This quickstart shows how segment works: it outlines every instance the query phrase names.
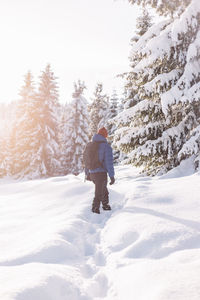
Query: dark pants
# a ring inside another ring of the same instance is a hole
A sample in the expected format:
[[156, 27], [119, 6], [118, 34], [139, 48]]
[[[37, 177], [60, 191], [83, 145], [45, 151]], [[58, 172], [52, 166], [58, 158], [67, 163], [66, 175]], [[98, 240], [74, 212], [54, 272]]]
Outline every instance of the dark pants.
[[95, 185], [95, 196], [93, 202], [93, 208], [95, 207], [99, 208], [100, 207], [100, 203], [102, 203], [103, 206], [108, 204], [109, 202], [109, 195], [107, 187], [107, 173], [105, 172], [101, 172], [97, 173], [91, 173], [90, 176], [91, 179]]

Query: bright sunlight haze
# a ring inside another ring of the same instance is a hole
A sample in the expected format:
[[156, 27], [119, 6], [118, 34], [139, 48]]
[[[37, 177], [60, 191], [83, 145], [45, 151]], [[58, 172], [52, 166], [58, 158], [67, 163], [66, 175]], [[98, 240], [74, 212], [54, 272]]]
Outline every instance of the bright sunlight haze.
[[0, 16], [1, 24], [0, 28], [1, 44], [0, 69], [1, 91], [0, 102], [8, 102], [19, 99], [18, 93], [23, 83], [24, 77], [28, 70], [31, 71], [36, 82], [47, 63], [50, 63], [55, 74], [58, 78], [60, 101], [64, 103], [71, 100], [71, 95], [73, 91], [73, 82], [78, 79], [84, 80], [87, 87], [86, 96], [90, 98], [92, 96], [96, 83], [100, 81], [104, 84], [105, 92], [111, 93], [113, 88], [117, 89], [122, 87], [122, 81], [114, 77], [118, 74], [127, 71], [129, 64], [128, 58], [130, 47], [129, 42], [131, 37], [134, 33], [134, 29], [136, 16], [136, 8], [125, 1], [120, 0], [116, 1], [112, 0], [50, 0], [20, 0], [16, 1], [12, 0], [3, 0], [0, 4]]

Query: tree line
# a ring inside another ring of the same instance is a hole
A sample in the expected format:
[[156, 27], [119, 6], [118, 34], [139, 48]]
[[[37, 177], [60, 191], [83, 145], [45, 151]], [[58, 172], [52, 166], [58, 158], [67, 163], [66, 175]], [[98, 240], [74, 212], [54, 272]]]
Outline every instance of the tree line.
[[[97, 83], [93, 97], [89, 103], [84, 96], [85, 84], [79, 80], [74, 85], [74, 91], [72, 97], [72, 101], [63, 105], [59, 102], [58, 87], [56, 79], [50, 65], [47, 65], [45, 70], [41, 74], [37, 90], [30, 70], [25, 76], [24, 84], [19, 92], [20, 98], [18, 101], [7, 106], [1, 106], [1, 118], [2, 128], [0, 136], [0, 177], [7, 176], [17, 178], [38, 178], [65, 175], [71, 173], [76, 175], [83, 171], [82, 155], [84, 148], [87, 143], [97, 131], [99, 127], [106, 126], [110, 118], [117, 115], [119, 107], [119, 101], [118, 97], [115, 93], [109, 98], [103, 91], [103, 84]], [[109, 128], [110, 132], [112, 131], [112, 124]]]

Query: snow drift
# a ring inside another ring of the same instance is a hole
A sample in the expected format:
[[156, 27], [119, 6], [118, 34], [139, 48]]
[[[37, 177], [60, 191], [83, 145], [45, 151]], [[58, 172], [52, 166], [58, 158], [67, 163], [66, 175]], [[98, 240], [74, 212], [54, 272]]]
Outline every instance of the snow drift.
[[200, 213], [198, 209], [200, 192], [199, 181], [199, 173], [194, 174], [190, 159], [164, 176], [151, 178], [139, 175], [137, 170], [131, 167], [116, 167], [116, 184], [110, 188], [110, 201], [113, 208], [111, 212], [101, 211], [101, 215], [93, 215], [90, 210], [94, 187], [90, 182], [83, 183], [83, 174], [76, 177], [72, 175], [41, 180], [17, 182], [1, 181], [0, 208], [0, 300], [93, 300], [97, 299], [112, 300], [153, 300], [186, 299], [199, 300], [200, 296], [199, 276], [200, 272]]

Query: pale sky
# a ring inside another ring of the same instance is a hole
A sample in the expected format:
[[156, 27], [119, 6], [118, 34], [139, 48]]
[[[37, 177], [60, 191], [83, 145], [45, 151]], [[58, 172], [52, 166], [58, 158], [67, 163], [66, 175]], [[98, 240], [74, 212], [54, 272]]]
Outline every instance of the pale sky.
[[105, 92], [110, 93], [114, 87], [120, 93], [122, 86], [122, 79], [114, 79], [117, 74], [127, 71], [129, 67], [128, 57], [130, 49], [130, 39], [134, 35], [135, 21], [138, 14], [138, 9], [134, 6], [130, 5], [127, 0], [9, 0], [0, 0], [0, 85], [0, 102], [7, 102], [19, 99], [18, 92], [23, 84], [24, 76], [29, 69], [32, 73], [37, 84], [42, 70], [50, 63], [55, 74], [58, 78], [60, 101], [64, 103], [71, 100], [71, 95], [73, 91], [73, 81], [80, 79], [84, 81], [87, 87], [85, 95], [89, 100], [93, 93], [97, 82], [103, 82]]

